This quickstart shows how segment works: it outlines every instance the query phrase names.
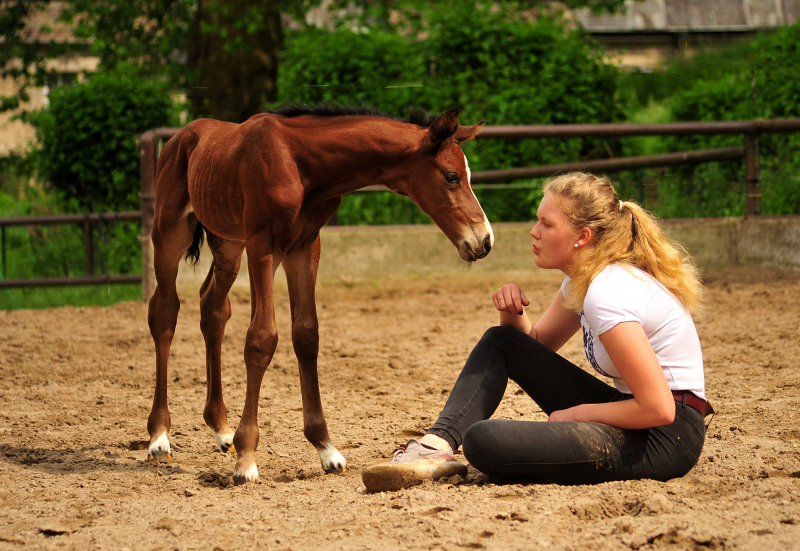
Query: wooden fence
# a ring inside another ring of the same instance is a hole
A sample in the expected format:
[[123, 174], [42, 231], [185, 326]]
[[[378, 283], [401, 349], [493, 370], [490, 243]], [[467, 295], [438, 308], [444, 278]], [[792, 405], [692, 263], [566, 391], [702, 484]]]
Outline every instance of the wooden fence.
[[[626, 157], [529, 167], [473, 172], [471, 181], [483, 188], [507, 188], [503, 182], [549, 176], [575, 170], [609, 173], [615, 171], [745, 159], [746, 173], [745, 206], [746, 217], [760, 215], [759, 135], [763, 133], [792, 132], [800, 131], [800, 118], [764, 120], [721, 122], [690, 122], [651, 124], [583, 124], [527, 126], [485, 126], [477, 139], [502, 139], [547, 138], [738, 134], [744, 137], [743, 146], [632, 157]], [[154, 290], [155, 284], [152, 274], [152, 245], [150, 237], [153, 222], [157, 157], [160, 145], [178, 132], [177, 128], [159, 128], [143, 133], [140, 138], [141, 166], [141, 212], [66, 215], [62, 216], [0, 219], [0, 230], [2, 234], [2, 273], [5, 274], [5, 226], [49, 224], [83, 224], [87, 259], [87, 277], [0, 280], [0, 288], [119, 283], [135, 282], [141, 280], [143, 297], [148, 300]], [[143, 266], [142, 275], [106, 276], [94, 276], [94, 267], [91, 223], [141, 219], [142, 227], [141, 235]], [[384, 190], [383, 186], [372, 186], [367, 190]]]
[[0, 288], [12, 288], [52, 286], [85, 285], [116, 283], [136, 283], [142, 280], [142, 276], [137, 274], [131, 275], [95, 275], [94, 264], [94, 251], [93, 224], [102, 223], [113, 223], [119, 221], [134, 221], [143, 219], [141, 211], [130, 211], [113, 213], [92, 213], [65, 215], [55, 215], [32, 217], [4, 218], [0, 219], [0, 253], [2, 269], [1, 273], [5, 276], [7, 263], [6, 252], [6, 227], [74, 224], [82, 226], [84, 237], [83, 241], [86, 260], [86, 276], [16, 279], [0, 279]]

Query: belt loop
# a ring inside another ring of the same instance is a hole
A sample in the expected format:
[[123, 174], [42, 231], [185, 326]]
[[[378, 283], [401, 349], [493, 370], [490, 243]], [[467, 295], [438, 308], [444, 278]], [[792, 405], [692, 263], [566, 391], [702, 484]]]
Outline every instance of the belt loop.
[[685, 406], [687, 405], [687, 400], [688, 392], [684, 390], [682, 400], [682, 405]]

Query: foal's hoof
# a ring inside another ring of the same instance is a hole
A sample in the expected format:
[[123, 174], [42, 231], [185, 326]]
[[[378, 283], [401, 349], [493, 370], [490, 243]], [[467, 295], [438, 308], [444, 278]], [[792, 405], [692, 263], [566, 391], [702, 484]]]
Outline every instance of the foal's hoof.
[[168, 439], [165, 433], [163, 434], [149, 445], [147, 460], [149, 462], [167, 463], [173, 461], [173, 459]]
[[347, 463], [345, 459], [337, 449], [331, 446], [331, 447], [319, 451], [323, 470], [327, 473], [332, 474], [344, 473], [347, 467]]
[[148, 462], [167, 463], [174, 461], [171, 453], [159, 450], [154, 452], [148, 452], [147, 460]]
[[260, 480], [257, 467], [254, 463], [248, 468], [241, 470], [240, 471], [238, 467], [234, 470], [233, 479], [235, 485], [241, 485], [247, 483], [258, 483]]
[[215, 439], [219, 449], [223, 453], [236, 453], [236, 450], [233, 441], [234, 434], [232, 433], [227, 434], [215, 433]]

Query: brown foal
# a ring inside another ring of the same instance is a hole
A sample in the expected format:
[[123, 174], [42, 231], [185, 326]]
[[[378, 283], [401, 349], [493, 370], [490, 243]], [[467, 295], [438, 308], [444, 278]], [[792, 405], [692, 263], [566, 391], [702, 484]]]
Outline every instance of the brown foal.
[[[257, 418], [260, 386], [278, 342], [273, 300], [273, 278], [278, 265], [284, 264], [290, 298], [293, 346], [299, 364], [305, 436], [318, 451], [325, 472], [342, 472], [347, 463], [331, 442], [320, 399], [317, 370], [319, 340], [314, 288], [320, 256], [320, 229], [339, 206], [345, 193], [379, 183], [399, 194], [408, 196], [432, 219], [457, 248], [463, 261], [471, 262], [488, 255], [494, 239], [491, 227], [472, 190], [468, 163], [459, 145], [479, 133], [484, 121], [469, 127], [458, 126], [458, 111], [450, 111], [426, 124], [399, 122], [373, 110], [325, 107], [291, 108], [257, 115], [240, 125], [202, 118], [187, 125], [165, 145], [158, 162], [154, 221], [152, 232], [157, 289], [149, 304], [148, 320], [156, 351], [156, 387], [149, 423], [149, 461], [172, 461], [169, 439], [170, 419], [167, 396], [167, 364], [180, 304], [176, 290], [176, 278], [182, 255], [197, 259], [204, 232], [214, 260], [200, 291], [201, 329], [206, 343], [207, 391], [204, 418], [221, 450], [238, 452], [233, 478], [236, 484], [258, 481], [255, 453], [259, 439]], [[231, 309], [228, 293], [238, 273], [243, 251], [247, 252], [251, 297], [251, 322], [247, 331], [244, 355], [247, 375], [246, 394], [241, 420], [235, 433], [229, 427], [221, 382], [221, 344]]]

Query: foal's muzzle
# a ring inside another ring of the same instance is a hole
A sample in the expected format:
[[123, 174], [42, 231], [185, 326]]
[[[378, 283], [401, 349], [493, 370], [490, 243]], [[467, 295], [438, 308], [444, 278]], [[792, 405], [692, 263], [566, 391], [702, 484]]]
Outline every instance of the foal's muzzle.
[[479, 239], [466, 239], [462, 241], [460, 249], [460, 255], [463, 261], [472, 262], [483, 258], [488, 255], [492, 248], [492, 236], [488, 234], [481, 240]]

